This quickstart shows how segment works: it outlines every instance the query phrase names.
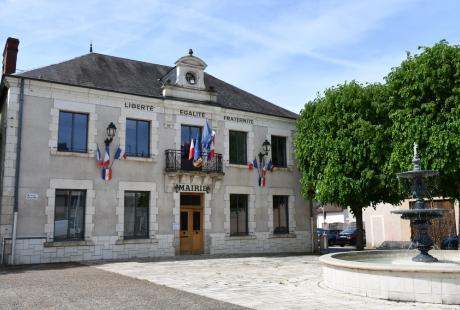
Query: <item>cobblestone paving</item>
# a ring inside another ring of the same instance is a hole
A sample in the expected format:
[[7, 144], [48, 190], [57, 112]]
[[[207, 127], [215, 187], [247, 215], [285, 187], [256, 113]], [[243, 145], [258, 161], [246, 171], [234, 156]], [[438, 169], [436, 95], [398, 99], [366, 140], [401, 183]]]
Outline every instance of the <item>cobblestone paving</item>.
[[215, 299], [255, 309], [332, 309], [336, 310], [351, 309], [460, 309], [456, 306], [395, 302], [345, 294], [330, 290], [321, 285], [321, 269], [317, 256], [288, 256], [286, 257], [249, 257], [181, 260], [173, 261], [112, 263], [97, 266], [97, 268], [144, 280]]

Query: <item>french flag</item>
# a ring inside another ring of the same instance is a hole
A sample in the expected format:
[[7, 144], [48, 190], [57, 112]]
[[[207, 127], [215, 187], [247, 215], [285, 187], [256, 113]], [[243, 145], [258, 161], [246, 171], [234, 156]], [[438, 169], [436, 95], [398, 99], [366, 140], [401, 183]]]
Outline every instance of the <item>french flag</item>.
[[119, 147], [118, 147], [114, 156], [114, 159], [121, 160], [126, 160], [128, 156], [127, 155], [124, 150], [123, 150]]
[[215, 131], [212, 131], [212, 136], [210, 150], [208, 155], [208, 159], [210, 159], [214, 157], [215, 155]]
[[102, 163], [102, 167], [108, 167], [110, 163], [110, 156], [109, 149], [109, 145], [106, 145], [105, 153], [103, 162]]
[[112, 169], [107, 168], [103, 168], [105, 169], [102, 169], [102, 175], [101, 175], [103, 180], [108, 181], [110, 181], [112, 178]]
[[191, 140], [189, 153], [188, 155], [188, 159], [191, 160], [194, 158], [195, 147], [194, 143], [194, 139], [192, 138]]
[[98, 168], [102, 167], [103, 161], [102, 163], [102, 158], [100, 150], [98, 145], [97, 144], [96, 159], [96, 164], [97, 168]]

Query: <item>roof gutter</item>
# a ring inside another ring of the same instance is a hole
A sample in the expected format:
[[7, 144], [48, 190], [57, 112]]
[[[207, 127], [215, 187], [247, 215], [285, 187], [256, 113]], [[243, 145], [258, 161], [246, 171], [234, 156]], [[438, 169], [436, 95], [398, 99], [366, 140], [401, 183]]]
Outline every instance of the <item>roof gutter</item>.
[[11, 264], [14, 265], [15, 257], [15, 253], [17, 230], [18, 209], [19, 199], [19, 185], [21, 158], [22, 131], [23, 110], [24, 100], [24, 78], [21, 78], [20, 81], [19, 106], [18, 113], [18, 127], [17, 134], [16, 157], [15, 185], [14, 195], [13, 218], [13, 232], [12, 241]]

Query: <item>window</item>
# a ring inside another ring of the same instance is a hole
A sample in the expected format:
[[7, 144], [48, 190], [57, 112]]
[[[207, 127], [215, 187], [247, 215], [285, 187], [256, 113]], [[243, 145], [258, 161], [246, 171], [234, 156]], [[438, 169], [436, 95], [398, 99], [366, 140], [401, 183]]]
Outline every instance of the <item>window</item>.
[[248, 235], [248, 195], [240, 194], [230, 194], [230, 235], [234, 236], [243, 235]]
[[189, 156], [191, 140], [194, 139], [195, 150], [197, 149], [197, 145], [201, 144], [201, 138], [202, 128], [197, 126], [182, 125], [181, 128], [181, 169], [186, 171], [197, 170], [201, 170], [201, 168], [197, 168], [193, 166], [193, 160], [189, 160]]
[[150, 157], [150, 122], [141, 120], [127, 119], [126, 122], [126, 140], [125, 144], [126, 148], [126, 152], [128, 156], [137, 157]]
[[277, 167], [287, 167], [286, 148], [286, 137], [274, 136], [272, 136], [271, 139], [272, 161], [273, 165]]
[[124, 197], [124, 238], [128, 239], [131, 238], [149, 238], [149, 192], [126, 191]]
[[274, 234], [285, 234], [289, 233], [288, 220], [288, 196], [273, 196], [273, 220]]
[[229, 159], [231, 164], [247, 165], [247, 145], [246, 132], [234, 131], [229, 131]]
[[88, 114], [60, 111], [59, 113], [58, 136], [58, 146], [57, 144], [58, 151], [76, 152], [87, 153], [87, 144], [88, 122]]
[[86, 199], [86, 190], [73, 190], [57, 189], [55, 197], [55, 206], [54, 229], [54, 239], [58, 241], [61, 240], [84, 240], [84, 219]]

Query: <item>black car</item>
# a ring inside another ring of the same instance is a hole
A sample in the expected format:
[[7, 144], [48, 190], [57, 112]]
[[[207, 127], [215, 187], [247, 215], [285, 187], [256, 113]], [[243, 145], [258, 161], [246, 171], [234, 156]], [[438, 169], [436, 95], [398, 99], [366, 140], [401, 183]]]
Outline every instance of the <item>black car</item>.
[[324, 229], [318, 228], [317, 231], [318, 240], [320, 240], [320, 239], [323, 234], [327, 234], [328, 241], [328, 245], [336, 245], [336, 239], [341, 230], [335, 229]]
[[[357, 229], [347, 229], [342, 231], [338, 234], [338, 235], [336, 239], [336, 244], [342, 246], [342, 247], [346, 245], [356, 245], [357, 235]], [[363, 244], [365, 245], [366, 242], [365, 237], [365, 232], [363, 229]]]
[[446, 250], [458, 250], [458, 248], [459, 236], [449, 236], [445, 238], [444, 238], [441, 243], [441, 249]]
[[336, 241], [338, 236], [341, 231], [342, 230], [335, 229], [331, 229], [326, 231], [327, 232], [328, 240], [328, 245], [336, 245]]

